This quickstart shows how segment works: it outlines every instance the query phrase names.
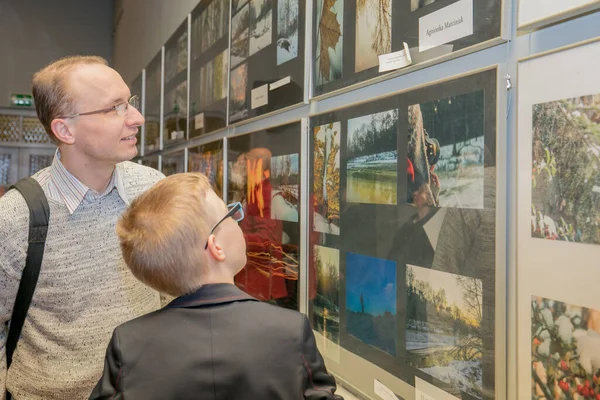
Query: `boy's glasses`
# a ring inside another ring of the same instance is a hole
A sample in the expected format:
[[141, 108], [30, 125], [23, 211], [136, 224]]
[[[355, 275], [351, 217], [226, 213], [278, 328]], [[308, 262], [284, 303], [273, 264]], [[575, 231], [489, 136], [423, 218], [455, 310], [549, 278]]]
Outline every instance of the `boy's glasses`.
[[[216, 228], [225, 220], [230, 217], [234, 219], [237, 222], [241, 221], [244, 217], [244, 214], [242, 205], [239, 201], [231, 204], [227, 205], [228, 213], [218, 222], [212, 228], [207, 236], [208, 237], [213, 234]], [[205, 247], [205, 251], [208, 246], [208, 238]]]
[[109, 108], [87, 112], [68, 115], [60, 118], [76, 118], [74, 117], [89, 115], [103, 113], [107, 113], [115, 110], [118, 116], [123, 116], [127, 113], [129, 106], [131, 106], [136, 109], [139, 109], [140, 103], [139, 97], [136, 95], [132, 95], [128, 101], [117, 104]]

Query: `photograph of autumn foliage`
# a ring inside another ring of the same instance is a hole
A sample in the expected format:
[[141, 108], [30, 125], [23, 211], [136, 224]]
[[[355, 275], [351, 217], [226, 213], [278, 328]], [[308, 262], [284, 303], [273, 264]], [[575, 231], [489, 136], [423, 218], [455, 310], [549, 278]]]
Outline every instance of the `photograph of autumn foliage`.
[[407, 306], [406, 342], [407, 360], [410, 365], [450, 385], [450, 393], [460, 398], [460, 391], [482, 399], [482, 361], [483, 341], [481, 336], [482, 308], [482, 281], [478, 279], [415, 266], [408, 265], [406, 274], [407, 294], [406, 308]]
[[532, 172], [532, 210], [531, 219], [532, 237], [600, 245], [600, 94], [597, 94], [533, 105], [532, 125], [533, 137]]
[[531, 347], [532, 367], [532, 400], [596, 400], [600, 398], [600, 311], [534, 296], [531, 303], [532, 317], [532, 343]]
[[355, 57], [355, 72], [359, 72], [379, 65], [378, 55], [391, 53], [392, 19], [392, 0], [356, 0], [356, 24]]
[[340, 146], [341, 124], [339, 121], [332, 123], [314, 127], [314, 230], [319, 232], [339, 235], [340, 231], [339, 225], [340, 215], [340, 194], [339, 190], [340, 180]]
[[231, 72], [230, 104], [230, 108], [229, 112], [231, 121], [241, 119], [246, 117], [248, 112], [246, 105], [247, 70], [247, 63], [244, 63]]
[[332, 82], [342, 77], [343, 51], [342, 35], [343, 29], [343, 16], [344, 0], [317, 0], [316, 49], [315, 61], [316, 85], [320, 86], [326, 83]]

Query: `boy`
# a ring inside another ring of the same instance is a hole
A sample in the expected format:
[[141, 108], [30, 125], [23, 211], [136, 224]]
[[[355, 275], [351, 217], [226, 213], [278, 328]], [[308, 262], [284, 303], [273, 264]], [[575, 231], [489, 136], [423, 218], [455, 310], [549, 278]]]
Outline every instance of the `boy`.
[[116, 328], [107, 351], [104, 373], [89, 399], [130, 399], [228, 399], [343, 399], [334, 394], [336, 387], [335, 379], [327, 373], [307, 318], [303, 314], [262, 303], [238, 289], [234, 284], [234, 277], [246, 264], [246, 246], [243, 234], [237, 223], [244, 217], [241, 203], [226, 206], [212, 190], [206, 177], [200, 173], [176, 174], [164, 179], [133, 202], [117, 225], [117, 232], [126, 263], [136, 277], [152, 288], [178, 297], [165, 308], [126, 323]]

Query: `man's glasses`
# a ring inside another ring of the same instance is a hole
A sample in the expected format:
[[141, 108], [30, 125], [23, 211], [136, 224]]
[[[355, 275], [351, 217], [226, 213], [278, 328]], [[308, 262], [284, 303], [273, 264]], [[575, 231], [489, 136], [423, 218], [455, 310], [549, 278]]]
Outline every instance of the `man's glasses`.
[[[230, 217], [234, 219], [237, 222], [241, 221], [244, 217], [244, 214], [242, 205], [239, 201], [231, 204], [227, 205], [228, 213], [218, 222], [212, 228], [207, 236], [207, 238], [214, 233], [215, 229], [225, 220]], [[208, 238], [205, 247], [205, 251], [208, 246]]]
[[128, 101], [117, 104], [109, 108], [87, 112], [68, 115], [60, 118], [73, 118], [81, 116], [104, 113], [115, 111], [118, 116], [123, 116], [127, 113], [129, 106], [139, 110], [140, 102], [138, 95], [132, 95]]

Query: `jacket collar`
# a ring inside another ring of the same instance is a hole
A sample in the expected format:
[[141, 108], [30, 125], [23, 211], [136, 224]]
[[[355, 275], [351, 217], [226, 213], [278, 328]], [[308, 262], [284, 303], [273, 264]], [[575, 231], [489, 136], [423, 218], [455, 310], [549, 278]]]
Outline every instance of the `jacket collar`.
[[217, 284], [211, 284], [205, 285], [193, 293], [176, 298], [164, 308], [181, 308], [202, 307], [230, 303], [240, 301], [258, 301], [257, 299], [247, 294], [232, 284], [224, 283]]

